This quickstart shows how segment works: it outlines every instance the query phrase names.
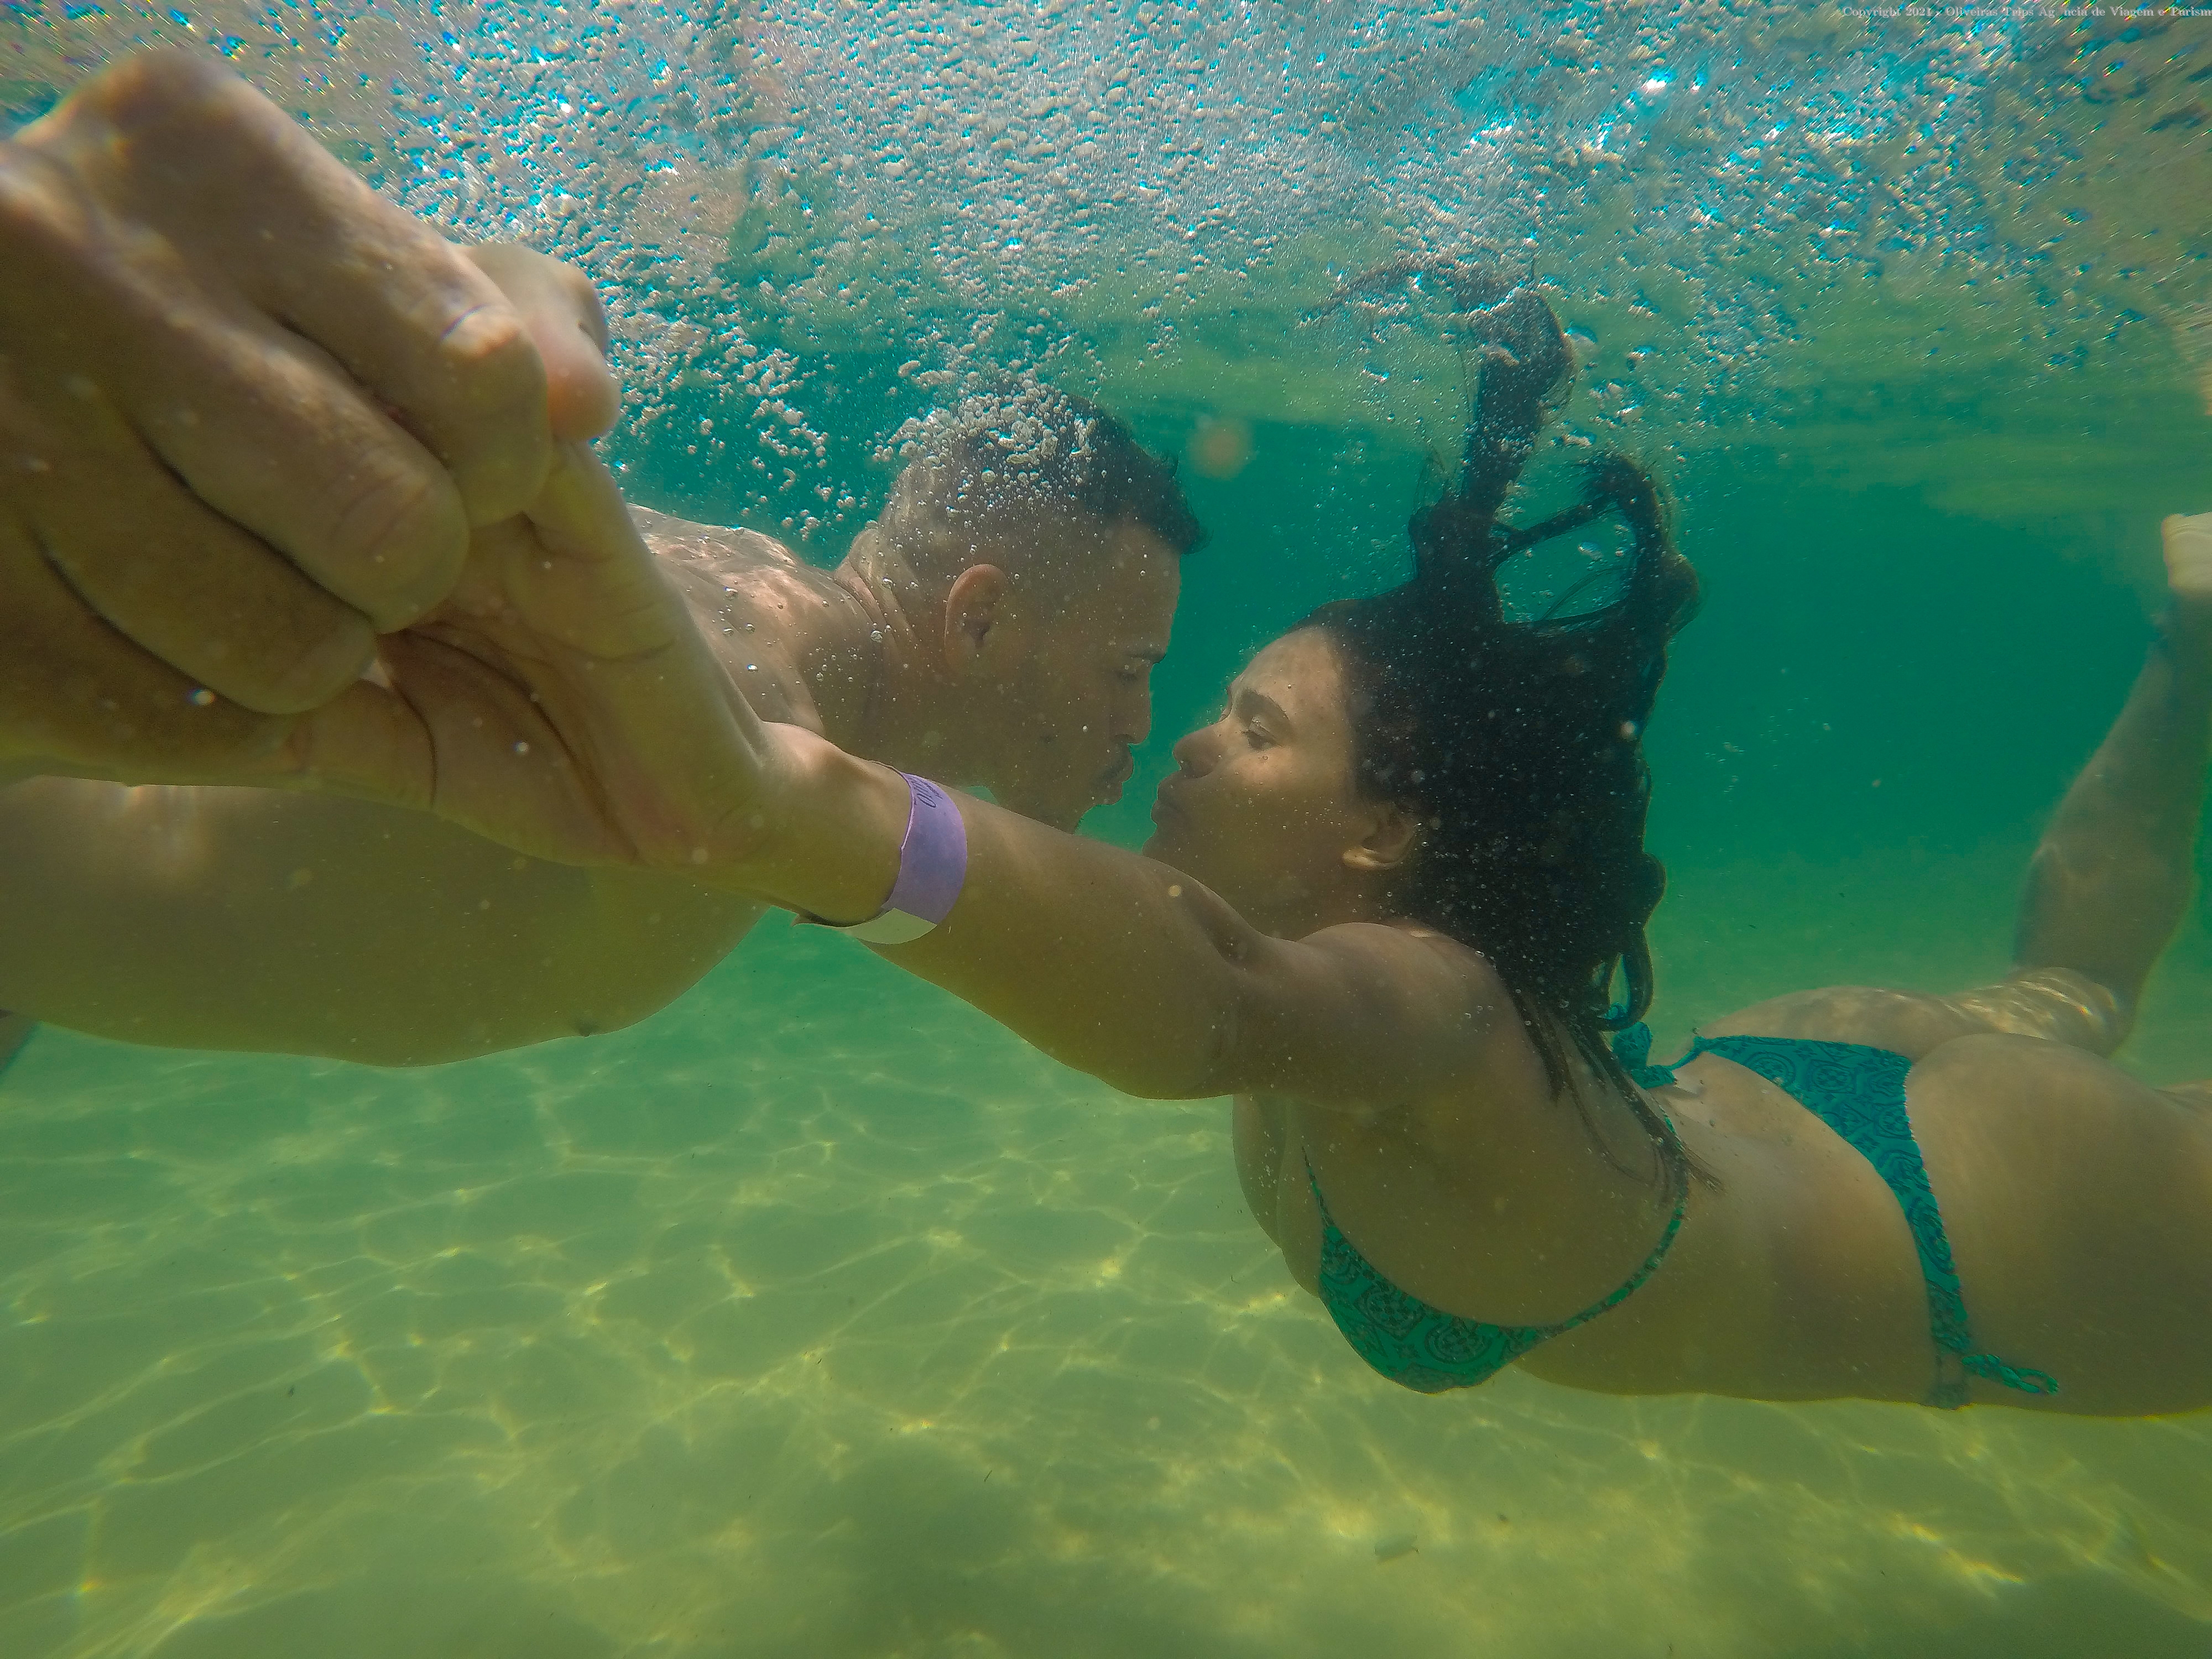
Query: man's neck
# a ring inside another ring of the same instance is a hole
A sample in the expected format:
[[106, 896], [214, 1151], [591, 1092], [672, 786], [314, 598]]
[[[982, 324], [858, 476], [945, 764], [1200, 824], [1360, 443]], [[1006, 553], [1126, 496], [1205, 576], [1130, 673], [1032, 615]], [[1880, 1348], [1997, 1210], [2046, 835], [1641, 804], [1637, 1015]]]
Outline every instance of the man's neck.
[[990, 782], [989, 769], [973, 734], [981, 729], [944, 665], [942, 599], [928, 597], [906, 562], [886, 546], [872, 525], [863, 529], [844, 561], [830, 572], [806, 566], [771, 538], [638, 511], [639, 522], [693, 603], [708, 644], [763, 719], [792, 720], [816, 730], [848, 752], [957, 786]]
[[835, 689], [840, 696], [820, 697], [825, 734], [851, 753], [957, 786], [982, 781], [956, 686], [945, 670], [940, 630], [942, 602], [930, 596], [910, 568], [870, 525], [830, 576], [849, 602], [823, 612], [801, 657], [802, 670], [811, 684]]

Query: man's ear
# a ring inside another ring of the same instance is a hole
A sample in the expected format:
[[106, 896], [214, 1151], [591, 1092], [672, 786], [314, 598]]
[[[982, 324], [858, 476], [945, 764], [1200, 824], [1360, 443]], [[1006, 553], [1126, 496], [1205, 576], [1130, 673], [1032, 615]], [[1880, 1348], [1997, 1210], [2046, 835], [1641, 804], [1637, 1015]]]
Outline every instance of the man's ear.
[[1021, 630], [1013, 612], [1010, 580], [1001, 567], [978, 563], [964, 569], [950, 587], [944, 605], [942, 647], [946, 664], [957, 678], [994, 678], [1005, 672], [1019, 653]]
[[1396, 870], [1407, 864], [1418, 848], [1421, 838], [1419, 821], [1397, 803], [1386, 803], [1370, 808], [1367, 834], [1344, 851], [1343, 860], [1348, 868], [1377, 872]]

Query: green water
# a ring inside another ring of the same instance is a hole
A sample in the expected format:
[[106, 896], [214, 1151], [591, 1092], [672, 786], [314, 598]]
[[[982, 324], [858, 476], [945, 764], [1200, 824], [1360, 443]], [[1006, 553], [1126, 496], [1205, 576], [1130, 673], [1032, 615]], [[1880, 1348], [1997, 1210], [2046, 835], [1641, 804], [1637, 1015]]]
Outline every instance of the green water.
[[[1243, 1212], [1221, 1103], [1160, 1106], [1115, 1097], [853, 946], [769, 923], [686, 999], [632, 1030], [419, 1073], [380, 1073], [326, 1061], [143, 1051], [44, 1031], [0, 1088], [0, 1655], [228, 1659], [414, 1656], [1334, 1656], [1359, 1651], [1589, 1655], [2203, 1655], [2212, 1635], [2212, 1419], [2105, 1423], [1894, 1407], [1601, 1399], [1508, 1375], [1478, 1392], [1427, 1399], [1393, 1389], [1360, 1365]], [[1826, 981], [1956, 987], [1998, 973], [2034, 817], [2095, 739], [2141, 648], [2146, 525], [2104, 565], [1884, 489], [1852, 495], [1749, 456], [1683, 478], [1683, 535], [1711, 586], [1654, 724], [1655, 842], [1675, 873], [1656, 931], [1662, 1036], [1758, 995]], [[1309, 559], [1285, 582], [1280, 524], [1237, 504], [1307, 505], [1376, 549], [1412, 483], [1382, 458], [1346, 486], [1301, 451], [1335, 437], [1263, 429], [1246, 477], [1200, 491], [1218, 542], [1200, 556], [1162, 710], [1164, 739], [1255, 638], [1329, 586]], [[2158, 979], [2132, 1055], [2160, 1079], [2212, 1074], [2212, 944], [2200, 908]]]
[[[42, 1030], [0, 1083], [0, 1659], [1328, 1659], [1367, 1654], [2200, 1659], [2212, 1650], [2212, 1417], [2126, 1423], [1868, 1405], [1605, 1399], [1507, 1374], [1477, 1391], [1423, 1398], [1365, 1370], [1243, 1210], [1222, 1102], [1160, 1106], [1115, 1096], [852, 945], [770, 923], [678, 1003], [630, 1030], [411, 1073], [282, 1057], [152, 1052]], [[380, 6], [338, 27], [297, 6], [52, 8], [27, 0], [1, 19], [0, 125], [28, 118], [133, 39], [213, 42], [380, 185], [459, 234], [520, 234], [592, 265], [638, 401], [610, 451], [648, 505], [777, 528], [828, 561], [882, 495], [877, 446], [927, 397], [905, 366], [1012, 362], [1103, 397], [1175, 454], [1210, 420], [1246, 423], [1252, 459], [1231, 477], [1185, 474], [1206, 523], [1137, 781], [1090, 832], [1133, 845], [1168, 748], [1250, 649], [1319, 601], [1396, 580], [1425, 453], [1456, 444], [1457, 368], [1430, 326], [1370, 341], [1297, 319], [1367, 258], [1519, 229], [1589, 362], [1562, 426], [1652, 460], [1707, 586], [1651, 724], [1652, 842], [1674, 878], [1654, 927], [1662, 1051], [1698, 1021], [1781, 991], [1844, 981], [1953, 990], [2004, 970], [2014, 892], [2039, 821], [2116, 712], [2146, 641], [2161, 514], [2212, 507], [2207, 444], [2202, 24], [2088, 23], [2089, 44], [2023, 25], [2016, 55], [1974, 57], [1972, 29], [1752, 7], [1468, 7], [1443, 46], [1395, 6], [1237, 52], [1231, 8], [1047, 8], [1021, 27], [1125, 33], [1127, 62], [1213, 53], [1214, 88], [1251, 90], [1255, 161], [1171, 97], [1044, 111], [990, 7], [878, 1], [763, 22], [745, 8]], [[2124, 1061], [2156, 1082], [2212, 1076], [2212, 914], [2201, 898], [2155, 980]], [[1698, 107], [1579, 165], [1558, 150], [1654, 70], [1674, 22], [1714, 76]], [[535, 55], [604, 94], [547, 140], [539, 82], [500, 80], [511, 19]], [[682, 87], [744, 84], [727, 147], [668, 139], [666, 65]], [[1441, 200], [1510, 53], [1547, 86]], [[771, 382], [824, 442], [779, 477], [749, 466]], [[927, 25], [958, 36], [943, 63], [848, 52], [853, 39]], [[1028, 246], [952, 210], [1026, 191]], [[773, 376], [706, 354], [738, 338], [784, 353]], [[1103, 46], [1066, 85], [1145, 81]], [[1100, 228], [1072, 252], [1035, 236], [1072, 213]], [[1565, 447], [1540, 457], [1534, 491], [1560, 489]], [[1723, 161], [1773, 120], [1765, 162]]]

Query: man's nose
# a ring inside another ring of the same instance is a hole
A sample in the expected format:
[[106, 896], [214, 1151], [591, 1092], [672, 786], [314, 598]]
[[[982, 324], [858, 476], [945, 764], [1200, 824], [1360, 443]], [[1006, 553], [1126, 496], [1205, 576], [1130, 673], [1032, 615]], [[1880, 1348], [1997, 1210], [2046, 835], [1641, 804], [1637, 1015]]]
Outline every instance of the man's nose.
[[1148, 684], [1121, 701], [1116, 711], [1115, 736], [1132, 746], [1140, 744], [1148, 738], [1152, 724], [1152, 696]]

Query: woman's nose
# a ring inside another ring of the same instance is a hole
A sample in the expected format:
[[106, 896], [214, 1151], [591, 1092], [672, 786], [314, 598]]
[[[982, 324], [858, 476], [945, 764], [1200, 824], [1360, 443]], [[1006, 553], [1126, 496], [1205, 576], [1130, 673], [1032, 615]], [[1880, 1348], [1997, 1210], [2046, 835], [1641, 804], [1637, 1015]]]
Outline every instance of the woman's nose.
[[1209, 726], [1189, 732], [1176, 742], [1170, 752], [1178, 767], [1186, 775], [1199, 776], [1209, 770], [1215, 757], [1215, 746], [1210, 739], [1212, 728]]

